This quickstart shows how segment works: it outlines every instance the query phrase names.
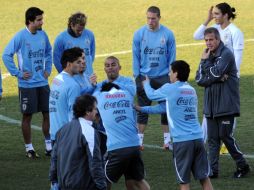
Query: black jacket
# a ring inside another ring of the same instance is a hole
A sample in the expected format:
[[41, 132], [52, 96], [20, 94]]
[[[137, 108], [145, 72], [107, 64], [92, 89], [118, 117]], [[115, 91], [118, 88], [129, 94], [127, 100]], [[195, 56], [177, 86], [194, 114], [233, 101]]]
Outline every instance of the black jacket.
[[57, 132], [56, 139], [53, 149], [51, 157], [50, 178], [50, 182], [57, 182], [62, 190], [78, 189], [87, 190], [102, 190], [106, 189], [106, 179], [104, 173], [101, 155], [100, 150], [100, 145], [99, 138], [97, 130], [95, 130], [93, 157], [89, 150], [88, 143], [85, 137], [82, 133], [81, 125], [78, 119], [74, 119], [65, 125]]
[[[237, 76], [237, 70], [233, 53], [229, 49], [224, 46], [223, 42], [221, 42], [214, 55], [210, 55], [208, 59], [201, 60], [198, 70], [196, 74], [196, 81], [198, 85], [205, 87], [204, 98], [204, 106], [203, 111], [206, 117], [211, 118], [223, 116], [230, 116], [228, 115], [239, 116], [240, 114], [240, 108], [239, 85], [239, 79]], [[226, 74], [229, 78], [223, 78]]]

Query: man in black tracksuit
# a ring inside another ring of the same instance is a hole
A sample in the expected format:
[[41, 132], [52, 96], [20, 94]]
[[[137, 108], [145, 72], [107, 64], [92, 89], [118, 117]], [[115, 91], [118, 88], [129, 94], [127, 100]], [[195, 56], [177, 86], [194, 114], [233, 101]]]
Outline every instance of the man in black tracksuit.
[[218, 165], [219, 157], [220, 144], [222, 140], [231, 156], [235, 161], [237, 166], [237, 170], [234, 174], [234, 178], [240, 178], [246, 175], [250, 170], [249, 166], [239, 149], [233, 137], [233, 130], [234, 118], [240, 115], [239, 79], [237, 76], [237, 68], [236, 68], [234, 56], [230, 50], [224, 46], [223, 42], [220, 40], [220, 36], [218, 30], [214, 28], [209, 28], [205, 30], [204, 37], [206, 43], [207, 49], [203, 52], [201, 61], [196, 76], [196, 80], [199, 85], [205, 87], [204, 98], [204, 113], [207, 121], [209, 156], [210, 163], [213, 174], [210, 178], [217, 178], [219, 170], [219, 163]]
[[100, 150], [99, 134], [97, 130], [93, 128], [92, 124], [95, 119], [97, 112], [97, 101], [92, 95], [84, 95], [77, 98], [73, 106], [73, 110], [75, 118], [70, 122], [64, 125], [56, 134], [56, 139], [51, 156], [50, 179], [53, 187], [59, 186], [61, 190], [106, 190], [106, 180], [103, 167], [102, 156]]

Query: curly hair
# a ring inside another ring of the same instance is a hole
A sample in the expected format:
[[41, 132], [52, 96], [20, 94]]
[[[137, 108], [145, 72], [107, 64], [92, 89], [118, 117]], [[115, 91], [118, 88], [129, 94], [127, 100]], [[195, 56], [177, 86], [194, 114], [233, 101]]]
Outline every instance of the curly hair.
[[83, 25], [85, 26], [87, 21], [87, 17], [84, 13], [80, 12], [77, 12], [73, 14], [69, 17], [68, 22], [68, 28], [70, 29], [72, 25], [74, 25], [78, 24]]

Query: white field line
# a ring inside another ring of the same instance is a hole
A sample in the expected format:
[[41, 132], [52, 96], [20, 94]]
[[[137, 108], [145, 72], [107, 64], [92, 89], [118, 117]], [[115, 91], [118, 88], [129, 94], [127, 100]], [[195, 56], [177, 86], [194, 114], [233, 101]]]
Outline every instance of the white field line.
[[[8, 123], [20, 125], [19, 126], [21, 125], [21, 121], [13, 119], [9, 117], [3, 116], [5, 115], [0, 115], [0, 120], [2, 120]], [[40, 127], [33, 125], [32, 124], [31, 128], [37, 130], [42, 130], [41, 127]]]
[[[0, 120], [2, 120], [8, 123], [14, 124], [21, 125], [21, 121], [13, 119], [12, 118], [1, 115], [0, 116]], [[147, 148], [154, 149], [163, 150], [163, 148], [157, 145], [154, 145], [144, 144], [144, 147]], [[31, 128], [35, 130], [41, 130], [41, 128], [35, 125], [32, 125]], [[250, 155], [248, 154], [243, 156], [246, 158], [249, 158], [254, 159], [254, 155]], [[224, 155], [227, 156], [231, 156], [228, 154], [224, 154], [223, 157]]]
[[[127, 54], [132, 52], [132, 50], [127, 50], [123, 51], [116, 52], [101, 54], [95, 55], [96, 58], [101, 57], [105, 57], [113, 55], [118, 55]], [[182, 44], [176, 45], [177, 48], [186, 47], [193, 46], [197, 46], [204, 45], [204, 42], [200, 42], [198, 43], [194, 43]], [[12, 75], [8, 74], [10, 73], [6, 73], [2, 75], [2, 79], [4, 79]], [[245, 42], [253, 42], [254, 40], [254, 39], [249, 39], [245, 40]]]
[[[159, 145], [154, 145], [144, 144], [144, 147], [147, 148], [160, 150], [164, 150], [163, 147], [157, 146]], [[244, 154], [244, 157], [247, 158], [254, 159], [254, 155], [246, 154]], [[222, 156], [230, 156], [230, 154], [222, 154]], [[169, 152], [171, 152], [170, 150]]]
[[[106, 57], [112, 55], [114, 55], [127, 54], [132, 52], [132, 50], [125, 50], [127, 51], [122, 51], [109, 53], [96, 55], [95, 57]], [[21, 125], [21, 121], [17, 120], [1, 115], [0, 116], [0, 120], [1, 120], [5, 121], [9, 123]], [[182, 44], [176, 45], [176, 47], [180, 48], [180, 47], [197, 46], [204, 45], [204, 43], [202, 42], [198, 43], [196, 43]], [[160, 149], [162, 150], [163, 148], [157, 145], [153, 145], [145, 144], [144, 146], [147, 148], [156, 149]], [[31, 128], [37, 130], [41, 130], [41, 128], [37, 126], [33, 125], [32, 124]], [[4, 79], [11, 75], [8, 73], [6, 73], [2, 75], [2, 79]], [[245, 155], [246, 158], [254, 158], [254, 155]], [[248, 39], [244, 41], [247, 42], [253, 42], [254, 40], [254, 39]], [[226, 155], [228, 155], [227, 153]]]
[[[126, 50], [124, 51], [114, 52], [110, 53], [100, 54], [95, 56], [96, 58], [99, 57], [106, 57], [112, 55], [116, 55], [127, 54], [132, 52], [132, 50]], [[185, 47], [193, 46], [197, 46], [204, 45], [204, 42], [200, 42], [198, 43], [179, 44], [175, 46], [178, 48]], [[254, 39], [249, 39], [245, 40], [245, 42], [253, 42], [254, 40]]]

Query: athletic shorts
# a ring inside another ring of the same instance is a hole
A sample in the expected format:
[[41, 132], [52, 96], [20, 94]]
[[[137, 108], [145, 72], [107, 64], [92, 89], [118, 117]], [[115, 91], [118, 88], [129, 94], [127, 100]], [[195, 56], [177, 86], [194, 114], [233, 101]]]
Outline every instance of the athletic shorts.
[[203, 139], [195, 139], [197, 140], [193, 140], [181, 142], [177, 142], [173, 143], [173, 157], [177, 180], [180, 184], [185, 184], [190, 183], [190, 179], [191, 173], [192, 172], [195, 179], [197, 180], [201, 180], [207, 178], [210, 174], [210, 167], [208, 161], [207, 154], [204, 145]]
[[21, 113], [27, 114], [31, 114], [39, 112], [49, 112], [49, 97], [50, 89], [48, 85], [45, 86], [32, 88], [23, 88], [19, 87], [19, 97]]
[[139, 147], [139, 146], [135, 147], [131, 147], [118, 149], [111, 151], [108, 152], [108, 157], [105, 166], [105, 172], [107, 180], [111, 183], [116, 183], [120, 178], [123, 174], [125, 176], [125, 180], [133, 180], [140, 181], [144, 179], [144, 165], [141, 157], [141, 153]]
[[[143, 81], [145, 80], [145, 77], [141, 75], [140, 75], [135, 79], [137, 90], [137, 98], [139, 106], [143, 107], [144, 106], [150, 106], [152, 102], [147, 96], [144, 90], [142, 82]], [[157, 89], [159, 88], [166, 83], [168, 83], [170, 82], [169, 77], [168, 75], [164, 75], [159, 77], [150, 79], [150, 84], [152, 88]], [[146, 113], [137, 112], [137, 122], [140, 124], [145, 124], [145, 126], [148, 122], [148, 114]], [[161, 114], [161, 124], [164, 125], [168, 125], [167, 117], [166, 114]]]

